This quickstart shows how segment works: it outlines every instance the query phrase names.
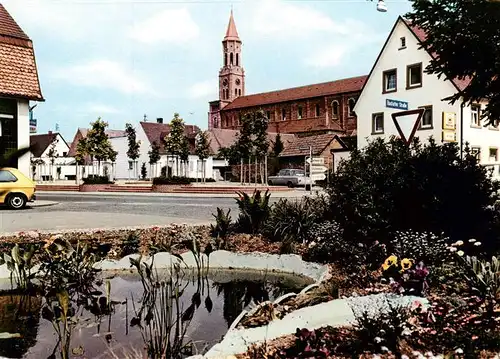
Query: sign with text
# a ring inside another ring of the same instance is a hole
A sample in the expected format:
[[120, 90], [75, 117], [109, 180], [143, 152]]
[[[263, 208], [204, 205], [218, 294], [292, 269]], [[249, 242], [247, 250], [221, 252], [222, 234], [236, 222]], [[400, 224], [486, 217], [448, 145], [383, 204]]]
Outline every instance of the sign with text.
[[451, 112], [443, 112], [442, 116], [443, 118], [442, 129], [445, 130], [455, 130], [456, 128], [456, 114]]
[[452, 130], [443, 130], [442, 133], [442, 141], [445, 142], [456, 142], [456, 131]]
[[35, 119], [30, 119], [29, 122], [30, 129], [30, 133], [32, 134], [37, 132], [37, 120]]
[[391, 108], [403, 110], [408, 110], [408, 102], [397, 100], [390, 99], [386, 99], [386, 106], [387, 108]]

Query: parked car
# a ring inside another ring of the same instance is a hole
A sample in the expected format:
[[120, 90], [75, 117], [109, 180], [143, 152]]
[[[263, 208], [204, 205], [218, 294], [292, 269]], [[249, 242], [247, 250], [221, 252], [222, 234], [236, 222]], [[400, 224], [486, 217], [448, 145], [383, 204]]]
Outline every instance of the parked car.
[[270, 176], [268, 179], [268, 185], [285, 185], [291, 188], [296, 187], [309, 187], [310, 182], [309, 178], [305, 176], [304, 170], [296, 169], [284, 169], [279, 171], [279, 173], [275, 176]]
[[36, 183], [15, 168], [0, 168], [0, 205], [6, 205], [12, 209], [21, 209], [25, 207], [28, 202], [35, 201]]

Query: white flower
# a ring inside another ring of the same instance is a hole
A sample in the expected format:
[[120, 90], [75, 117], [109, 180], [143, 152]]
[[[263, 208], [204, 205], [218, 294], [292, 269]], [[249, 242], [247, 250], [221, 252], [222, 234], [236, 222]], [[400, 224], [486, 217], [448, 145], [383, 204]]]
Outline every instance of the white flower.
[[316, 246], [316, 242], [314, 241], [313, 241], [309, 244], [309, 248], [311, 248], [315, 246]]
[[401, 359], [410, 359], [408, 356], [403, 354], [401, 357]]
[[451, 247], [449, 248], [450, 252], [454, 252], [457, 251], [457, 248], [453, 247]]
[[475, 242], [474, 245], [476, 246], [480, 246], [481, 244], [481, 242]]
[[402, 331], [402, 335], [405, 336], [410, 336], [412, 332], [407, 328], [406, 328]]
[[463, 349], [459, 348], [455, 350], [455, 353], [459, 354], [463, 354]]
[[382, 352], [389, 352], [389, 349], [385, 346], [383, 346], [380, 348]]
[[461, 250], [457, 252], [457, 255], [462, 256], [464, 255], [464, 252]]
[[375, 337], [377, 338], [374, 338], [375, 343], [379, 343], [383, 340], [379, 337]]
[[453, 244], [456, 246], [460, 246], [464, 244], [465, 243], [461, 240], [458, 241]]
[[469, 239], [469, 242], [472, 243], [476, 242], [476, 240], [474, 239]]

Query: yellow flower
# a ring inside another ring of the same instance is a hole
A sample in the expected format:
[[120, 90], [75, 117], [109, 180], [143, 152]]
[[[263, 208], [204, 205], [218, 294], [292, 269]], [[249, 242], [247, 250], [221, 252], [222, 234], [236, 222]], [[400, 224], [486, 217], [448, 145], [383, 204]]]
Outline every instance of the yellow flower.
[[387, 258], [382, 266], [383, 269], [386, 270], [391, 267], [391, 266], [396, 265], [398, 259], [397, 258], [395, 255], [391, 255], [391, 256]]
[[406, 259], [401, 260], [401, 265], [402, 271], [408, 270], [409, 269], [413, 266], [414, 262], [412, 259], [404, 258]]

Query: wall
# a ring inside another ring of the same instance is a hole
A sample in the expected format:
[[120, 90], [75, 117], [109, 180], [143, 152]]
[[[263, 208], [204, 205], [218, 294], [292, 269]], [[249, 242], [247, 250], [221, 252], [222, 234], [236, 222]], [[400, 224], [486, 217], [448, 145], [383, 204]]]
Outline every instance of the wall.
[[[418, 130], [416, 134], [423, 141], [428, 139], [431, 135], [440, 143], [442, 136], [442, 112], [456, 112], [457, 134], [457, 140], [459, 140], [460, 128], [460, 104], [451, 105], [441, 99], [453, 94], [456, 90], [451, 82], [440, 79], [436, 76], [423, 73], [422, 78], [422, 87], [406, 90], [406, 77], [407, 65], [422, 62], [422, 69], [428, 65], [431, 57], [425, 50], [419, 49], [418, 41], [403, 22], [399, 22], [378, 61], [355, 107], [358, 121], [357, 126], [358, 148], [364, 147], [368, 142], [367, 138], [383, 137], [388, 138], [392, 135], [399, 136], [390, 114], [403, 110], [386, 108], [386, 99], [406, 101], [409, 109], [415, 109], [421, 106], [433, 105], [433, 129]], [[397, 92], [383, 94], [383, 71], [397, 68]], [[372, 135], [372, 113], [384, 112], [384, 135]], [[406, 49], [400, 49], [400, 37], [406, 37]]]
[[[18, 148], [25, 148], [30, 146], [30, 140], [29, 117], [29, 100], [17, 100], [18, 120]], [[27, 176], [31, 175], [30, 174], [30, 154], [28, 153], [21, 157], [18, 161], [18, 169], [22, 172]]]
[[[118, 137], [114, 138], [110, 138], [110, 141], [114, 150], [118, 152], [116, 160], [115, 170], [115, 174], [117, 179], [126, 179], [133, 178], [133, 171], [129, 171], [129, 160], [126, 153], [128, 149], [128, 142], [126, 137]], [[140, 172], [140, 166], [139, 169]]]

